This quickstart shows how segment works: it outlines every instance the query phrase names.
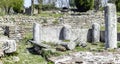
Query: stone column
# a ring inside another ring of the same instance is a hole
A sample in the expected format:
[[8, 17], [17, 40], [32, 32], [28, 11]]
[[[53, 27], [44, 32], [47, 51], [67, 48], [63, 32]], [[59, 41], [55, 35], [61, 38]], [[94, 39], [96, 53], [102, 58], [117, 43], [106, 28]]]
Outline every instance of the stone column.
[[36, 23], [34, 23], [33, 28], [33, 41], [35, 42], [32, 42], [39, 45], [41, 43], [40, 39], [41, 41], [41, 39], [40, 35], [41, 37], [40, 30], [40, 24]]
[[100, 41], [100, 25], [98, 23], [94, 23], [92, 26], [92, 42], [94, 42], [95, 43]]
[[117, 19], [116, 12], [116, 8], [115, 4], [109, 3], [108, 3], [105, 8], [105, 44], [106, 48], [111, 48], [112, 49], [117, 48]]

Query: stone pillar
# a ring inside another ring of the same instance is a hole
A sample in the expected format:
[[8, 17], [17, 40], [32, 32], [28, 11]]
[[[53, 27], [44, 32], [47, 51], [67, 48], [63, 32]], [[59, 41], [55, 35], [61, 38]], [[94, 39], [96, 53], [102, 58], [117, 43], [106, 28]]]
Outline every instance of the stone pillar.
[[63, 28], [63, 39], [66, 40], [70, 40], [71, 36], [71, 27], [72, 26], [68, 25], [65, 24]]
[[92, 26], [92, 42], [94, 42], [95, 43], [100, 41], [100, 25], [98, 23], [94, 23]]
[[40, 32], [41, 34], [40, 29], [40, 24], [36, 23], [34, 23], [33, 28], [33, 41], [35, 42], [32, 42], [39, 45], [41, 43], [40, 39], [41, 41], [41, 39], [40, 35], [41, 36]]
[[117, 21], [116, 8], [115, 4], [108, 3], [105, 8], [105, 44], [106, 48], [111, 48], [112, 49], [117, 48]]

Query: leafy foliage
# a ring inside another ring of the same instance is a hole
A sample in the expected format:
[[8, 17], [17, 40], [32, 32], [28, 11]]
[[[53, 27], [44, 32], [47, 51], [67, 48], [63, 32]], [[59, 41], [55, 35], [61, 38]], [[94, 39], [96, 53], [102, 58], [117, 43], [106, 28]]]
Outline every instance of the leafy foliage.
[[1, 0], [0, 3], [0, 7], [5, 10], [5, 13], [8, 14], [10, 13], [10, 9], [13, 8], [15, 11], [20, 12], [21, 8], [22, 10], [23, 4], [23, 0]]
[[38, 0], [39, 3], [38, 8], [38, 13], [39, 15], [42, 9], [42, 4], [43, 0]]
[[55, 4], [47, 4], [49, 5], [44, 5], [42, 6], [42, 10], [51, 10], [56, 9], [54, 5]]
[[13, 10], [18, 13], [22, 12], [23, 8], [22, 9], [23, 5], [23, 0], [15, 0], [13, 3]]
[[117, 11], [120, 12], [120, 0], [116, 0], [115, 5], [116, 3]]
[[74, 0], [70, 0], [70, 6], [73, 7], [75, 6], [75, 4]]
[[75, 0], [75, 4], [79, 11], [81, 12], [85, 12], [93, 8], [94, 6], [94, 0]]

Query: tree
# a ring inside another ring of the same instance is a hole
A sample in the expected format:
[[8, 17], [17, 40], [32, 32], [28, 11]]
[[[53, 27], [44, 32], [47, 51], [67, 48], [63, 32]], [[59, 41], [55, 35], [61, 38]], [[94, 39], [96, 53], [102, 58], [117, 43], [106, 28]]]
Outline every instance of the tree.
[[10, 14], [10, 9], [13, 8], [15, 9], [13, 10], [17, 10], [23, 6], [23, 0], [1, 0], [0, 3], [0, 7], [5, 10], [6, 15], [7, 14]]
[[10, 13], [10, 10], [13, 4], [12, 5], [13, 0], [1, 0], [0, 3], [0, 7], [5, 10], [5, 13], [8, 14]]
[[70, 0], [70, 6], [73, 7], [75, 6], [74, 0]]
[[117, 1], [115, 0], [108, 0], [108, 3], [115, 3]]
[[75, 0], [75, 4], [79, 11], [81, 12], [85, 12], [93, 8], [94, 6], [94, 0]]
[[34, 11], [34, 0], [31, 0], [31, 15], [33, 15]]
[[117, 11], [120, 12], [120, 0], [116, 0], [115, 4], [116, 4]]
[[39, 4], [38, 5], [38, 14], [40, 14], [42, 9], [42, 4], [43, 0], [38, 0]]
[[94, 0], [94, 7], [96, 12], [100, 9], [101, 1], [102, 0]]
[[15, 0], [13, 3], [13, 10], [17, 13], [21, 13], [23, 9], [23, 0]]

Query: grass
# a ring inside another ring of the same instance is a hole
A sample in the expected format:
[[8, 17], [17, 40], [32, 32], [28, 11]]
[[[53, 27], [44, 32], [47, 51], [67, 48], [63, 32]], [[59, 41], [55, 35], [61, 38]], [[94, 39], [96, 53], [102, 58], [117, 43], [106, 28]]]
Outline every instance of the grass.
[[117, 32], [120, 32], [120, 23], [117, 23]]
[[95, 43], [97, 44], [89, 43], [88, 42], [86, 47], [78, 46], [75, 48], [75, 51], [89, 51], [93, 52], [93, 51], [97, 52], [104, 49], [104, 43], [100, 42]]
[[[120, 32], [120, 23], [117, 23], [117, 32]], [[105, 26], [101, 26], [100, 28], [103, 32], [105, 30]]]
[[120, 16], [120, 12], [117, 12], [117, 16]]
[[[52, 62], [48, 62], [46, 61], [46, 57], [49, 57], [58, 56], [71, 53], [75, 52], [84, 51], [90, 51], [90, 49], [94, 48], [95, 50], [91, 52], [98, 52], [99, 50], [103, 50], [104, 48], [104, 43], [99, 42], [95, 44], [89, 43], [87, 43], [87, 47], [84, 47], [78, 46], [73, 50], [69, 50], [62, 52], [63, 51], [58, 51], [54, 52], [54, 53], [49, 50], [47, 51], [45, 51], [41, 54], [43, 55], [34, 54], [30, 53], [27, 48], [31, 48], [33, 45], [34, 44], [26, 43], [27, 40], [32, 38], [32, 33], [27, 33], [24, 38], [23, 40], [18, 43], [18, 48], [16, 52], [12, 54], [6, 55], [2, 58], [1, 57], [1, 61], [5, 64], [54, 64]], [[15, 56], [19, 57], [20, 60], [17, 62], [13, 60], [13, 57]], [[55, 46], [56, 45], [50, 44], [51, 46]], [[44, 43], [46, 43], [45, 41]]]
[[[45, 58], [42, 57], [44, 57], [57, 56], [67, 54], [74, 52], [85, 51], [97, 52], [105, 49], [104, 43], [100, 42], [96, 43], [98, 44], [87, 43], [87, 46], [85, 47], [78, 46], [73, 50], [68, 50], [63, 52], [61, 51], [57, 51], [54, 53], [50, 52], [52, 51], [43, 52], [43, 56], [30, 53], [27, 48], [31, 48], [33, 45], [29, 43], [27, 43], [25, 42], [29, 39], [32, 39], [32, 33], [26, 33], [23, 40], [22, 40], [18, 43], [16, 44], [18, 44], [18, 48], [16, 52], [12, 54], [8, 55], [6, 55], [0, 59], [0, 61], [1, 61], [5, 64], [47, 64], [47, 62]], [[15, 56], [19, 57], [20, 60], [17, 62], [13, 60], [13, 57]], [[118, 32], [120, 32], [120, 28], [119, 30], [120, 26], [120, 23], [116, 24], [118, 25], [117, 28]], [[64, 40], [64, 42], [71, 42], [68, 40]], [[118, 47], [120, 47], [120, 42], [118, 42]], [[48, 62], [48, 64], [54, 64], [52, 62]], [[114, 50], [113, 50], [109, 50], [107, 51], [114, 52]], [[104, 30], [104, 27], [101, 27], [101, 30]], [[54, 47], [55, 47], [55, 45], [51, 44], [50, 45]], [[45, 41], [44, 43], [46, 43]]]
[[[117, 32], [120, 32], [120, 23], [117, 23]], [[100, 30], [101, 28], [101, 30], [105, 30], [105, 26], [101, 26]], [[117, 12], [117, 16], [120, 16], [120, 12]]]
[[[29, 52], [27, 48], [29, 48], [33, 46], [32, 44], [26, 43], [27, 38], [28, 39], [31, 39], [31, 33], [29, 33], [23, 38], [26, 38], [18, 43], [18, 48], [16, 52], [12, 54], [6, 55], [4, 56], [6, 57], [1, 58], [1, 61], [5, 64], [46, 64], [46, 60], [39, 55], [36, 55]], [[13, 60], [13, 57], [15, 56], [19, 57], [20, 61], [16, 62]]]
[[41, 12], [39, 15], [39, 16], [44, 17], [52, 17], [57, 18], [63, 16], [63, 14], [54, 14], [46, 12]]

